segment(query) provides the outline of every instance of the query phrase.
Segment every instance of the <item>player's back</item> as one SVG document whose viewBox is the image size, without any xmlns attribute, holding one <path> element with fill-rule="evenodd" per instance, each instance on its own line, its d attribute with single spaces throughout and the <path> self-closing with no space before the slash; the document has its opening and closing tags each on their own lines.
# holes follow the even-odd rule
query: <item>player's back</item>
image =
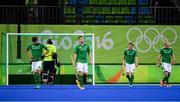
<svg viewBox="0 0 180 102">
<path fill-rule="evenodd" d="M 56 47 L 55 46 L 50 44 L 46 44 L 45 46 L 47 47 L 49 51 L 45 58 L 44 57 L 44 61 L 53 61 L 52 56 L 53 53 L 56 53 Z"/>
</svg>

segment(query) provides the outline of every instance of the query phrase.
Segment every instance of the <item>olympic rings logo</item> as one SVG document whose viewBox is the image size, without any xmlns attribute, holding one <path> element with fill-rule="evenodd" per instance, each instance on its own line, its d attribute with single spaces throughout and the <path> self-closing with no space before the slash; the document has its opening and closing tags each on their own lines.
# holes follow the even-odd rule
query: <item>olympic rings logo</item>
<svg viewBox="0 0 180 102">
<path fill-rule="evenodd" d="M 174 44 L 176 42 L 177 38 L 177 32 L 172 28 L 164 28 L 161 32 L 156 28 L 155 28 L 149 27 L 151 28 L 147 28 L 144 32 L 143 34 L 143 31 L 139 28 L 130 28 L 127 32 L 127 39 L 129 42 L 133 42 L 136 46 L 136 48 L 139 52 L 144 53 L 149 52 L 151 49 L 152 47 L 155 51 L 159 52 L 159 51 L 158 47 L 157 49 L 155 45 L 160 41 L 164 42 L 163 43 L 167 41 L 170 45 Z M 166 38 L 164 34 L 166 34 L 167 31 L 171 31 L 173 35 L 170 36 L 174 36 L 174 40 L 173 41 L 169 41 L 168 38 Z M 130 33 L 132 33 L 133 32 L 138 32 L 139 36 L 136 38 L 134 42 L 130 39 Z M 140 48 L 139 45 L 143 40 L 149 45 L 148 48 L 144 49 Z M 155 32 L 156 36 L 152 39 L 147 35 L 148 33 L 149 32 Z"/>
</svg>

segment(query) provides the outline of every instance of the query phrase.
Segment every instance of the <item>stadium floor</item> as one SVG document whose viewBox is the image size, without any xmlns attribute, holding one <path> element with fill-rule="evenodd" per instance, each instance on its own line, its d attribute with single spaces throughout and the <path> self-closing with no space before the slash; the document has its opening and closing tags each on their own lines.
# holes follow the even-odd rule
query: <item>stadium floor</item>
<svg viewBox="0 0 180 102">
<path fill-rule="evenodd" d="M 42 85 L 40 89 L 34 89 L 34 85 L 11 85 L 7 86 L 0 86 L 0 101 L 132 101 L 180 101 L 180 86 L 176 85 L 173 86 L 169 88 L 165 87 L 160 87 L 157 85 L 134 85 L 133 87 L 129 87 L 126 85 L 94 85 L 96 86 L 91 85 L 87 85 L 85 90 L 79 90 L 76 85 L 59 85 L 43 86 Z"/>
</svg>

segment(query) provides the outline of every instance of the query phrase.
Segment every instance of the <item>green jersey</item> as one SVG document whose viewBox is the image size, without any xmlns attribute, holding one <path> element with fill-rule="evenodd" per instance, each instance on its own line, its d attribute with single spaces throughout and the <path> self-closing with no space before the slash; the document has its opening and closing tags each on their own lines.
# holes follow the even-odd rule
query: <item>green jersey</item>
<svg viewBox="0 0 180 102">
<path fill-rule="evenodd" d="M 171 63 L 171 56 L 173 53 L 173 52 L 172 48 L 162 48 L 160 51 L 161 56 L 162 54 L 162 62 L 169 63 Z"/>
<path fill-rule="evenodd" d="M 79 45 L 75 46 L 74 51 L 75 54 L 77 54 L 77 57 L 76 62 L 85 63 L 87 63 L 87 56 L 90 52 L 90 49 L 88 45 L 86 44 L 81 45 L 83 44 L 77 44 Z"/>
<path fill-rule="evenodd" d="M 135 63 L 135 58 L 137 55 L 137 54 L 136 50 L 132 49 L 133 50 L 125 49 L 124 52 L 125 59 L 126 63 L 131 64 Z"/>
<path fill-rule="evenodd" d="M 41 57 L 43 53 L 43 49 L 47 49 L 48 48 L 44 45 L 39 43 L 35 44 L 31 44 L 27 47 L 27 51 L 30 50 L 31 50 L 32 57 L 33 61 L 37 61 L 41 60 Z"/>
</svg>

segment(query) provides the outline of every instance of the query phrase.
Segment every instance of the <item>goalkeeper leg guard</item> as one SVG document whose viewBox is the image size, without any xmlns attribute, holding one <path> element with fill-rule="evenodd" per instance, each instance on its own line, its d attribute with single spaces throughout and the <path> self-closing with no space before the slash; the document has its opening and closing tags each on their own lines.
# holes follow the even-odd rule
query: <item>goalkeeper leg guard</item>
<svg viewBox="0 0 180 102">
<path fill-rule="evenodd" d="M 48 77 L 49 77 L 47 73 L 43 73 L 42 76 L 42 81 L 46 84 L 48 81 Z"/>
</svg>

